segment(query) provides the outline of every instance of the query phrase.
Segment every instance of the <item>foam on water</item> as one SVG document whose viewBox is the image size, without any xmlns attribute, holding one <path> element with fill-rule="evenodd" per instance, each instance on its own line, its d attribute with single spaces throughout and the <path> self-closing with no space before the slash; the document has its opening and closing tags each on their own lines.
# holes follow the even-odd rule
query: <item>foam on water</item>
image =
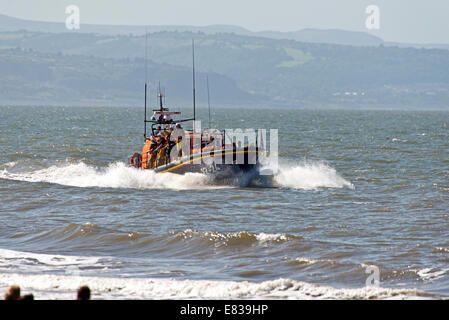
<svg viewBox="0 0 449 320">
<path fill-rule="evenodd" d="M 124 276 L 86 276 L 84 270 L 90 266 L 99 266 L 107 268 L 108 262 L 104 258 L 42 254 L 23 252 L 4 249 L 0 249 L 1 272 L 0 273 L 0 291 L 4 293 L 11 284 L 19 285 L 24 293 L 33 293 L 36 299 L 74 299 L 78 286 L 87 285 L 91 288 L 94 299 L 412 299 L 433 298 L 437 296 L 415 289 L 396 289 L 377 287 L 346 288 L 339 289 L 328 286 L 322 286 L 292 279 L 276 279 L 259 282 L 236 281 L 200 280 L 188 280 L 168 278 L 139 278 Z M 16 268 L 7 270 L 7 265 L 13 261 Z M 263 237 L 276 238 L 280 235 L 263 235 Z M 34 260 L 38 263 L 29 264 L 30 260 Z"/>
<path fill-rule="evenodd" d="M 246 231 L 225 233 L 216 232 L 214 231 L 202 232 L 190 229 L 188 229 L 176 234 L 176 237 L 183 240 L 197 238 L 205 240 L 210 241 L 216 244 L 221 243 L 225 244 L 227 246 L 238 245 L 250 242 L 256 242 L 263 243 L 270 242 L 275 243 L 286 242 L 292 240 L 302 240 L 302 237 L 298 235 L 286 234 L 255 233 Z"/>
<path fill-rule="evenodd" d="M 129 278 L 85 277 L 76 276 L 0 274 L 0 289 L 4 292 L 9 285 L 14 284 L 21 286 L 23 293 L 33 293 L 36 299 L 74 299 L 77 288 L 81 285 L 87 285 L 92 289 L 92 299 L 413 299 L 426 297 L 431 298 L 434 296 L 415 289 L 396 289 L 373 287 L 369 287 L 346 289 L 338 289 L 326 286 L 321 286 L 291 279 L 278 279 L 260 282 L 234 281 L 184 280 L 145 278 L 147 279 Z"/>
<path fill-rule="evenodd" d="M 442 269 L 438 268 L 423 268 L 425 269 L 417 270 L 416 272 L 418 276 L 427 281 L 433 281 L 438 279 L 442 277 L 449 272 L 449 268 Z"/>
<path fill-rule="evenodd" d="M 280 165 L 277 174 L 275 174 L 274 179 L 275 183 L 280 186 L 295 189 L 312 190 L 322 188 L 354 188 L 353 184 L 346 180 L 337 173 L 335 169 L 324 163 L 320 162 L 305 162 L 297 164 L 288 164 Z"/>
<path fill-rule="evenodd" d="M 94 267 L 98 268 L 103 267 L 107 268 L 107 259 L 97 257 L 77 256 L 46 254 L 34 253 L 17 251 L 5 249 L 0 249 L 0 273 L 3 274 L 19 272 L 25 274 L 55 273 L 62 274 L 75 274 L 79 273 L 80 269 L 85 268 Z"/>
<path fill-rule="evenodd" d="M 99 168 L 85 164 L 83 161 L 77 163 L 65 163 L 61 165 L 54 165 L 43 169 L 31 171 L 11 172 L 5 168 L 0 174 L 0 178 L 14 180 L 32 182 L 44 182 L 77 187 L 95 187 L 118 188 L 153 189 L 194 189 L 203 188 L 208 185 L 208 176 L 197 173 L 188 173 L 184 175 L 180 175 L 168 173 L 156 173 L 151 170 L 139 170 L 131 167 L 122 162 L 111 163 L 106 168 Z"/>
<path fill-rule="evenodd" d="M 35 170 L 15 170 L 18 163 L 14 162 L 3 165 L 4 170 L 0 172 L 0 178 L 20 181 L 53 183 L 63 185 L 79 187 L 133 188 L 138 189 L 173 189 L 178 190 L 197 189 L 222 188 L 226 186 L 214 184 L 207 175 L 196 173 L 187 173 L 183 175 L 168 173 L 156 173 L 151 170 L 140 170 L 133 168 L 122 162 L 112 163 L 103 168 L 97 168 L 81 161 L 76 163 L 64 162 L 63 164 L 53 165 L 43 169 Z M 266 182 L 266 184 L 274 183 L 274 186 L 289 188 L 293 189 L 312 190 L 320 188 L 355 188 L 352 184 L 340 176 L 335 169 L 322 162 L 306 162 L 298 164 L 283 164 L 278 167 L 273 182 Z M 237 183 L 229 182 L 229 186 L 243 186 L 247 184 L 247 179 L 240 179 Z M 263 165 L 262 170 L 270 169 L 270 165 Z M 242 180 L 246 182 L 242 185 Z"/>
<path fill-rule="evenodd" d="M 94 264 L 98 263 L 99 259 L 100 258 L 92 257 L 69 256 L 65 255 L 43 254 L 17 251 L 5 249 L 0 249 L 0 262 L 17 259 L 32 259 L 40 263 L 51 266 L 60 266 L 75 265 Z"/>
</svg>

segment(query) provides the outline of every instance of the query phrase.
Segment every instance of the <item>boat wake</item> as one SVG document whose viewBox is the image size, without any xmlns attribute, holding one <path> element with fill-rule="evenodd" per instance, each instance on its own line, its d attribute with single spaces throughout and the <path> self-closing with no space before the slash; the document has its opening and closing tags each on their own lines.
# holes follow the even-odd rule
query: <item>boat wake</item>
<svg viewBox="0 0 449 320">
<path fill-rule="evenodd" d="M 262 175 L 258 172 L 242 173 L 231 178 L 221 179 L 213 179 L 207 175 L 199 173 L 188 173 L 181 175 L 170 173 L 156 173 L 151 170 L 141 170 L 133 168 L 122 162 L 116 162 L 100 168 L 81 161 L 75 162 L 67 161 L 38 169 L 24 166 L 16 162 L 11 162 L 0 166 L 0 179 L 30 182 L 48 183 L 85 188 L 93 187 L 110 188 L 155 189 L 164 189 L 185 190 L 236 187 L 265 187 L 286 188 L 304 190 L 313 190 L 323 188 L 355 188 L 352 184 L 339 175 L 334 168 L 320 162 L 289 164 L 280 165 L 277 171 L 270 175 Z M 269 165 L 261 166 L 261 173 L 271 169 Z"/>
<path fill-rule="evenodd" d="M 14 170 L 14 166 L 6 168 L 0 174 L 0 178 L 20 181 L 49 183 L 86 188 L 90 187 L 113 188 L 154 189 L 196 189 L 208 186 L 208 177 L 202 174 L 196 173 L 188 173 L 184 175 L 179 175 L 168 173 L 156 173 L 151 170 L 140 170 L 133 168 L 122 162 L 118 162 L 112 163 L 105 167 L 100 168 L 81 162 L 75 163 L 66 162 L 61 164 L 54 165 L 38 170 Z"/>
<path fill-rule="evenodd" d="M 275 185 L 282 187 L 294 189 L 311 190 L 322 188 L 347 188 L 354 189 L 354 185 L 339 175 L 335 169 L 324 163 L 320 162 L 303 162 L 303 163 L 291 165 L 281 165 L 280 169 L 274 177 L 274 181 Z"/>
</svg>

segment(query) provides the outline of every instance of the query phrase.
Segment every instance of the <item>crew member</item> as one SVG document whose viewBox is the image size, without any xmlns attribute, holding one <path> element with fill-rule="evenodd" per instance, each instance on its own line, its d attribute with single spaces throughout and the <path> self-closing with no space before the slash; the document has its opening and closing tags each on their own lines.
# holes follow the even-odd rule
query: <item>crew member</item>
<svg viewBox="0 0 449 320">
<path fill-rule="evenodd" d="M 170 139 L 176 146 L 178 152 L 177 157 L 178 155 L 178 158 L 182 157 L 182 145 L 185 137 L 185 133 L 180 123 L 177 123 L 175 128 L 173 132 L 171 134 Z"/>
</svg>

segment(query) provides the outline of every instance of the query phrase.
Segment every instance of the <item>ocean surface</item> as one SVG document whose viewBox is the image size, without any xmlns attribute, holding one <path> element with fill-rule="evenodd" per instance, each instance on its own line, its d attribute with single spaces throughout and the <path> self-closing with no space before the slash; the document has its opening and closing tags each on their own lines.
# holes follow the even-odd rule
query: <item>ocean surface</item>
<svg viewBox="0 0 449 320">
<path fill-rule="evenodd" d="M 255 187 L 244 178 L 218 185 L 203 174 L 157 174 L 130 168 L 128 158 L 134 151 L 140 151 L 143 143 L 143 110 L 139 108 L 18 107 L 4 106 L 0 108 L 0 289 L 2 295 L 10 284 L 20 285 L 24 294 L 33 293 L 36 299 L 75 299 L 77 286 L 89 284 L 93 299 L 418 299 L 449 298 L 449 112 L 320 110 L 322 111 L 241 108 L 212 110 L 212 128 L 232 128 L 279 129 L 279 166 L 272 181 Z M 199 110 L 199 116 L 207 120 L 207 110 Z"/>
</svg>

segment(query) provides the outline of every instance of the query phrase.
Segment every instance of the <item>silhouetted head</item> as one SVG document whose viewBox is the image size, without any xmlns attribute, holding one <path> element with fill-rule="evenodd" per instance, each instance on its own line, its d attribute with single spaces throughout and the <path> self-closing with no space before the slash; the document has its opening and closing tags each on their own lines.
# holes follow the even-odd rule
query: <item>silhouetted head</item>
<svg viewBox="0 0 449 320">
<path fill-rule="evenodd" d="M 20 299 L 20 300 L 25 301 L 30 301 L 34 300 L 34 295 L 32 294 L 27 294 L 23 296 Z"/>
<path fill-rule="evenodd" d="M 90 294 L 91 296 L 90 288 L 87 286 L 82 286 L 78 289 L 77 294 L 77 300 L 90 300 Z"/>
<path fill-rule="evenodd" d="M 4 296 L 4 299 L 7 300 L 19 300 L 20 298 L 20 287 L 16 285 L 11 285 L 13 286 L 10 286 Z"/>
</svg>

